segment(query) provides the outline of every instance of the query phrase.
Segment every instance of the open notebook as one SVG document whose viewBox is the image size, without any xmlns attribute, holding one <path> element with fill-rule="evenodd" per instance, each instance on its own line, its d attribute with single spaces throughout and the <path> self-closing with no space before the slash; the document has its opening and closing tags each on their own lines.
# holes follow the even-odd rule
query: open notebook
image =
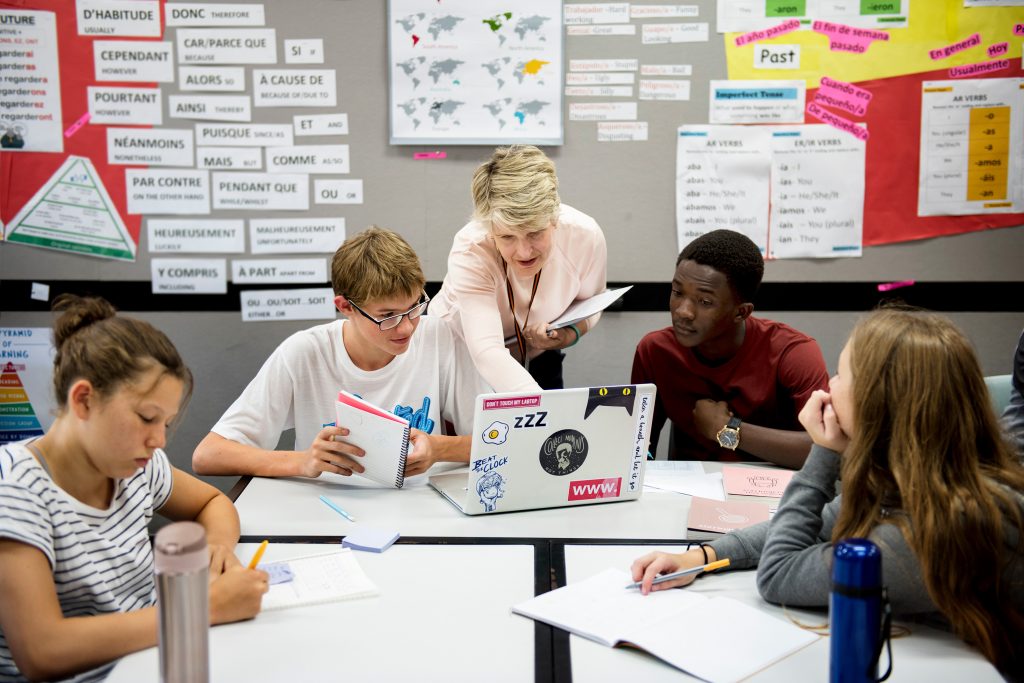
<svg viewBox="0 0 1024 683">
<path fill-rule="evenodd" d="M 404 484 L 404 474 L 409 448 L 410 425 L 407 421 L 372 404 L 346 391 L 340 391 L 336 403 L 336 425 L 350 429 L 350 434 L 343 439 L 364 450 L 365 454 L 359 461 L 366 470 L 360 475 L 388 487 L 402 488 Z"/>
<path fill-rule="evenodd" d="M 819 636 L 728 597 L 709 598 L 697 591 L 667 590 L 644 596 L 638 590 L 625 588 L 633 581 L 628 573 L 615 569 L 608 569 L 593 577 L 541 595 L 512 607 L 512 611 L 611 647 L 622 644 L 635 646 L 692 675 L 716 683 L 741 680 L 815 641 Z"/>
<path fill-rule="evenodd" d="M 379 592 L 376 586 L 364 573 L 351 550 L 344 549 L 327 553 L 301 557 L 259 566 L 257 567 L 271 574 L 271 584 L 262 601 L 262 610 L 275 610 L 373 596 Z M 283 576 L 285 580 L 277 580 L 274 576 Z"/>
</svg>

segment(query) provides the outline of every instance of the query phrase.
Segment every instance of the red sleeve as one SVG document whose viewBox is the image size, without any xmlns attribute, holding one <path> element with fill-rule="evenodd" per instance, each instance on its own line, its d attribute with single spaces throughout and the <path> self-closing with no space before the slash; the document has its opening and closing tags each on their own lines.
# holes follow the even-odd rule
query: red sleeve
<svg viewBox="0 0 1024 683">
<path fill-rule="evenodd" d="M 827 390 L 829 379 L 827 368 L 820 348 L 815 340 L 809 339 L 791 345 L 782 355 L 779 362 L 778 378 L 780 385 L 786 389 L 792 398 L 797 411 L 801 410 L 814 390 Z"/>
<path fill-rule="evenodd" d="M 646 339 L 642 339 L 635 350 L 634 359 L 631 374 L 631 384 L 653 383 L 654 379 L 645 362 L 644 355 L 644 350 Z M 649 454 L 656 455 L 660 435 L 667 418 L 660 396 L 656 395 L 650 433 Z"/>
</svg>

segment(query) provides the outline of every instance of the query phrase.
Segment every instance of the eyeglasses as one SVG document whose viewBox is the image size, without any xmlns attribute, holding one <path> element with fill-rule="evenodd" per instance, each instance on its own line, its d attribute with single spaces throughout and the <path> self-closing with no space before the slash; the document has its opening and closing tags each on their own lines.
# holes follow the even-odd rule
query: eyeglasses
<svg viewBox="0 0 1024 683">
<path fill-rule="evenodd" d="M 404 313 L 389 316 L 382 319 L 378 319 L 368 314 L 353 302 L 349 299 L 349 303 L 362 315 L 376 324 L 381 331 L 386 331 L 396 328 L 401 322 L 404 317 L 408 317 L 410 321 L 418 318 L 424 313 L 430 300 L 429 296 L 423 291 L 421 301 Z"/>
</svg>

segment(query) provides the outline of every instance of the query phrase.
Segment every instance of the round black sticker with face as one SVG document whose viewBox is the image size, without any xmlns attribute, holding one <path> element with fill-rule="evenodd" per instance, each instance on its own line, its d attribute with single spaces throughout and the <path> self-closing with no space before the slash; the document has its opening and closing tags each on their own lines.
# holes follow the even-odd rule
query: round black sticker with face
<svg viewBox="0 0 1024 683">
<path fill-rule="evenodd" d="M 588 451 L 588 444 L 586 438 L 579 432 L 570 428 L 553 433 L 544 441 L 539 455 L 540 463 L 545 472 L 558 476 L 567 475 L 577 470 L 585 462 Z"/>
</svg>

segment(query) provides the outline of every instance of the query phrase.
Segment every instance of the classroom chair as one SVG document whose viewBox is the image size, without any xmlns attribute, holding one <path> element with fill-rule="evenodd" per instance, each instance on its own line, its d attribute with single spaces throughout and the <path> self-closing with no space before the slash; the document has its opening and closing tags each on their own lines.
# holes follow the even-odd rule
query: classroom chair
<svg viewBox="0 0 1024 683">
<path fill-rule="evenodd" d="M 1001 415 L 1008 404 L 1010 399 L 1011 385 L 1011 374 L 987 376 L 984 379 L 988 389 L 992 403 L 997 415 Z"/>
</svg>

